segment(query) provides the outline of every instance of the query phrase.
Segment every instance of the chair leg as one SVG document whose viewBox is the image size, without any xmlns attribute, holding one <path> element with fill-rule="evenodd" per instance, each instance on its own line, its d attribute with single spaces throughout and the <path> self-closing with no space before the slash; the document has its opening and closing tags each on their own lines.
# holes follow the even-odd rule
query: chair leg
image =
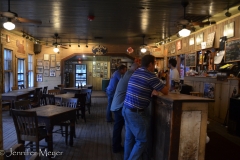
<svg viewBox="0 0 240 160">
<path fill-rule="evenodd" d="M 85 111 L 85 106 L 81 108 L 81 115 L 82 113 L 81 118 L 84 119 L 85 123 L 86 122 Z"/>
<path fill-rule="evenodd" d="M 87 105 L 89 114 L 90 114 L 90 104 Z"/>
<path fill-rule="evenodd" d="M 61 128 L 61 132 L 62 136 L 64 136 L 63 129 L 62 125 L 59 127 Z"/>
<path fill-rule="evenodd" d="M 65 129 L 65 142 L 67 146 L 68 144 L 68 126 L 66 124 Z"/>
</svg>

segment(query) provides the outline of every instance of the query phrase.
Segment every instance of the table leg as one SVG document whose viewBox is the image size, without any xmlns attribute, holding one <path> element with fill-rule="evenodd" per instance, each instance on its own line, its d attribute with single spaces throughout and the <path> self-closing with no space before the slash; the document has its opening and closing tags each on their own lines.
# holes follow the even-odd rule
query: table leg
<svg viewBox="0 0 240 160">
<path fill-rule="evenodd" d="M 47 138 L 47 142 L 48 152 L 53 152 L 53 138 L 52 134 L 53 126 L 49 124 L 46 124 L 47 133 L 48 137 Z"/>
<path fill-rule="evenodd" d="M 73 120 L 70 120 L 70 140 L 69 145 L 72 146 L 73 146 L 73 137 L 75 133 L 75 119 L 71 119 Z"/>
</svg>

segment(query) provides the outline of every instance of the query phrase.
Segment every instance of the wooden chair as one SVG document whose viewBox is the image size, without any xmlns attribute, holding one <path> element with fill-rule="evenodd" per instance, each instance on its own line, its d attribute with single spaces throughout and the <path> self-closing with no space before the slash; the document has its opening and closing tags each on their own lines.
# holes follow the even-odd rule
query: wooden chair
<svg viewBox="0 0 240 160">
<path fill-rule="evenodd" d="M 11 86 L 12 92 L 13 90 L 17 90 L 20 89 L 16 86 L 13 86 L 12 88 Z"/>
<path fill-rule="evenodd" d="M 43 94 L 42 106 L 43 105 L 55 105 L 55 96 L 50 94 Z"/>
<path fill-rule="evenodd" d="M 92 89 L 81 89 L 81 93 L 86 93 L 87 94 L 86 99 L 86 103 L 88 110 L 89 114 L 90 114 L 91 100 Z"/>
<path fill-rule="evenodd" d="M 77 109 L 78 107 L 81 112 L 81 118 L 84 119 L 85 123 L 86 122 L 85 111 L 86 110 L 85 107 L 86 103 L 86 99 L 87 93 L 76 93 L 74 97 L 77 98 L 78 98 L 78 104 Z M 77 111 L 77 117 L 79 120 L 79 111 Z"/>
<path fill-rule="evenodd" d="M 24 154 L 12 154 L 13 152 L 18 153 L 23 153 L 25 152 L 25 148 L 23 144 L 16 144 L 12 146 L 10 151 L 10 149 L 4 151 L 5 155 L 4 153 L 4 160 L 24 160 L 26 159 Z M 38 152 L 34 152 L 29 159 L 30 160 L 40 160 L 40 158 Z"/>
<path fill-rule="evenodd" d="M 47 94 L 47 92 L 48 86 L 44 86 L 43 90 L 43 94 Z"/>
<path fill-rule="evenodd" d="M 38 120 L 37 116 L 36 111 L 32 111 L 18 110 L 12 109 L 12 115 L 15 127 L 16 130 L 18 143 L 25 145 L 25 141 L 30 141 L 24 146 L 27 147 L 30 145 L 30 148 L 33 149 L 33 141 L 36 145 L 36 150 L 38 153 L 39 149 L 39 141 L 40 141 L 47 138 L 47 130 L 38 126 Z"/>
<path fill-rule="evenodd" d="M 50 89 L 52 90 L 48 90 L 48 94 L 56 95 L 60 94 L 60 90 L 58 89 Z"/>
<path fill-rule="evenodd" d="M 68 138 L 69 134 L 68 130 L 68 126 L 70 126 L 70 121 L 66 121 L 62 122 L 58 125 L 60 125 L 60 129 L 53 131 L 53 133 L 58 133 L 63 135 L 61 136 L 65 136 L 65 142 L 67 146 L 68 142 Z M 64 107 L 77 108 L 78 103 L 78 99 L 76 98 L 62 98 L 62 101 L 61 106 Z M 76 137 L 75 130 L 74 132 L 74 137 Z M 63 126 L 66 129 L 64 130 L 63 131 Z"/>
<path fill-rule="evenodd" d="M 40 90 L 37 95 L 36 94 L 31 102 L 31 105 L 33 108 L 40 107 L 42 103 L 43 102 L 41 102 L 43 97 L 42 96 L 42 91 Z"/>
<path fill-rule="evenodd" d="M 18 86 L 19 89 L 24 89 L 24 87 L 25 89 L 24 84 L 21 84 L 19 85 Z"/>
<path fill-rule="evenodd" d="M 14 109 L 21 110 L 26 110 L 31 108 L 31 104 L 30 100 L 22 100 L 20 101 L 15 101 L 14 104 Z"/>
</svg>

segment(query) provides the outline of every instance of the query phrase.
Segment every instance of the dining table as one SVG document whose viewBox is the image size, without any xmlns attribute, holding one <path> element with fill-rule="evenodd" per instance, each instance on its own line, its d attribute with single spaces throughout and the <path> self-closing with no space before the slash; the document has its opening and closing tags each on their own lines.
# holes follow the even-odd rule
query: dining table
<svg viewBox="0 0 240 160">
<path fill-rule="evenodd" d="M 83 89 L 87 89 L 92 87 L 92 85 L 85 85 L 81 88 L 82 87 L 72 87 L 64 88 L 62 89 L 66 92 L 73 93 L 81 93 L 82 88 Z"/>
<path fill-rule="evenodd" d="M 47 144 L 48 152 L 53 152 L 53 131 L 54 125 L 58 125 L 60 122 L 65 121 L 70 121 L 70 138 L 69 145 L 72 146 L 73 146 L 73 137 L 75 130 L 76 111 L 78 109 L 68 107 L 64 107 L 53 105 L 44 105 L 46 106 L 42 106 L 34 108 L 29 109 L 28 111 L 36 111 L 37 116 L 38 120 L 38 123 L 43 123 L 46 125 L 47 135 L 48 133 Z"/>
<path fill-rule="evenodd" d="M 9 91 L 11 92 L 3 93 L 1 94 L 3 102 L 4 101 L 9 101 L 11 105 L 10 108 L 14 108 L 14 105 L 13 105 L 15 101 L 17 101 L 21 99 L 27 99 L 29 95 L 33 93 L 36 89 L 39 89 L 43 87 L 31 87 L 29 88 L 25 88 L 17 90 Z M 11 116 L 11 112 L 9 110 L 9 112 Z"/>
</svg>

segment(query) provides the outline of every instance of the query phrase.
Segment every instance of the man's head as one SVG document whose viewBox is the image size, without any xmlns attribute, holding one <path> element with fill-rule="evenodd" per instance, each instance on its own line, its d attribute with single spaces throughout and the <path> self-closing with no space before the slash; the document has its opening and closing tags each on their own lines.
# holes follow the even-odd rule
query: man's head
<svg viewBox="0 0 240 160">
<path fill-rule="evenodd" d="M 169 59 L 169 67 L 172 68 L 172 67 L 175 68 L 177 63 L 176 59 Z"/>
<path fill-rule="evenodd" d="M 150 72 L 154 72 L 155 64 L 155 57 L 152 55 L 146 55 L 142 58 L 141 62 L 141 66 L 144 67 L 146 67 Z"/>
<path fill-rule="evenodd" d="M 121 72 L 119 73 L 123 75 L 123 73 L 124 75 L 127 70 L 127 67 L 125 65 L 121 65 L 118 67 L 118 71 Z"/>
<path fill-rule="evenodd" d="M 134 62 L 131 66 L 130 70 L 134 71 L 139 68 L 139 64 L 135 63 Z"/>
</svg>

